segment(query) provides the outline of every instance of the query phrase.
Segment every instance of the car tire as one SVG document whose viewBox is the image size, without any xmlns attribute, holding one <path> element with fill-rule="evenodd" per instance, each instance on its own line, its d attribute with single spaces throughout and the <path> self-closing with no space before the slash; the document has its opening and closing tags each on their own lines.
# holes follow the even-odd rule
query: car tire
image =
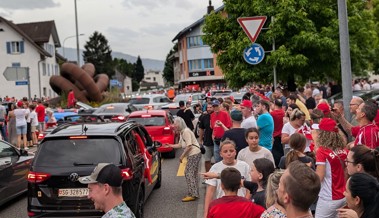
<svg viewBox="0 0 379 218">
<path fill-rule="evenodd" d="M 144 189 L 141 187 L 139 191 L 137 203 L 135 213 L 136 218 L 144 218 Z"/>
<path fill-rule="evenodd" d="M 159 189 L 161 187 L 162 177 L 161 161 L 159 161 L 158 176 L 157 182 L 156 183 L 154 187 L 154 189 Z"/>
</svg>

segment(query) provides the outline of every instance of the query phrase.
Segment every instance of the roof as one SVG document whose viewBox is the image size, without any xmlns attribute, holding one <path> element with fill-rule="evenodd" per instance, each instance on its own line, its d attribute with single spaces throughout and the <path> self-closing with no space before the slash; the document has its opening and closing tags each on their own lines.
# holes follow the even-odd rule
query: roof
<svg viewBox="0 0 379 218">
<path fill-rule="evenodd" d="M 129 117 L 139 116 L 148 114 L 153 115 L 160 115 L 165 116 L 166 113 L 168 113 L 164 110 L 145 110 L 141 111 L 135 111 L 130 114 Z"/>
<path fill-rule="evenodd" d="M 50 35 L 52 35 L 54 42 L 55 47 L 61 47 L 58 35 L 54 21 L 45 21 L 41 22 L 36 22 L 28 23 L 16 24 L 19 28 L 29 36 L 30 36 L 32 40 L 38 44 L 41 44 L 49 42 Z"/>
<path fill-rule="evenodd" d="M 177 81 L 180 83 L 186 82 L 203 81 L 221 80 L 224 80 L 224 76 L 200 76 L 196 77 L 191 77 L 181 80 Z"/>
<path fill-rule="evenodd" d="M 172 40 L 173 41 L 180 39 L 184 34 L 188 34 L 187 33 L 192 31 L 192 29 L 200 25 L 204 22 L 205 18 L 205 14 L 203 17 L 195 22 L 189 26 L 185 28 L 176 35 Z M 224 9 L 224 5 L 221 6 L 215 10 L 215 13 L 222 11 Z"/>
<path fill-rule="evenodd" d="M 135 125 L 136 124 L 132 122 L 120 123 L 115 122 L 113 123 L 97 123 L 75 124 L 66 124 L 68 125 L 62 124 L 64 125 L 59 126 L 55 129 L 49 134 L 44 137 L 47 139 L 52 137 L 73 136 L 83 135 L 94 136 L 113 136 L 117 135 L 119 129 L 120 130 L 124 128 L 119 128 L 124 125 L 125 125 L 125 127 L 133 125 Z M 87 130 L 84 134 L 83 129 L 83 128 L 87 128 Z"/>
<path fill-rule="evenodd" d="M 0 16 L 0 22 L 3 22 L 10 26 L 12 28 L 22 36 L 23 36 L 23 38 L 34 46 L 38 51 L 41 54 L 48 57 L 52 57 L 53 56 L 49 53 L 35 42 L 34 42 L 32 38 L 30 37 L 24 32 L 16 25 L 12 22 L 7 20 L 4 18 Z"/>
</svg>

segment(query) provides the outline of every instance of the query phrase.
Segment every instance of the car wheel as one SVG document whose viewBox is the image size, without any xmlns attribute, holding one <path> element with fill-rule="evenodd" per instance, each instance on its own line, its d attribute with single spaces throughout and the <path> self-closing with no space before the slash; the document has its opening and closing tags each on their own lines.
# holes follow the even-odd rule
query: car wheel
<svg viewBox="0 0 379 218">
<path fill-rule="evenodd" d="M 157 182 L 156 183 L 154 187 L 154 189 L 159 189 L 161 187 L 162 177 L 161 161 L 159 161 L 158 176 Z"/>
<path fill-rule="evenodd" d="M 144 216 L 144 189 L 141 187 L 139 192 L 137 205 L 136 206 L 136 215 L 135 213 L 136 218 L 143 218 Z"/>
</svg>

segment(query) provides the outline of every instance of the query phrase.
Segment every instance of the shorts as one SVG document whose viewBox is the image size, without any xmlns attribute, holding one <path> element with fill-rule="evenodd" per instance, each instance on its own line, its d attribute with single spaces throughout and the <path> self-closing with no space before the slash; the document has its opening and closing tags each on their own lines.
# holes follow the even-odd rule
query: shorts
<svg viewBox="0 0 379 218">
<path fill-rule="evenodd" d="M 203 154 L 204 160 L 207 161 L 211 161 L 211 159 L 214 155 L 214 146 L 204 146 L 205 150 L 205 154 Z"/>
<path fill-rule="evenodd" d="M 31 131 L 32 133 L 36 132 L 36 126 L 31 126 Z"/>
<path fill-rule="evenodd" d="M 17 135 L 25 135 L 27 132 L 27 125 L 23 125 L 21 126 L 16 126 L 16 131 Z"/>
</svg>

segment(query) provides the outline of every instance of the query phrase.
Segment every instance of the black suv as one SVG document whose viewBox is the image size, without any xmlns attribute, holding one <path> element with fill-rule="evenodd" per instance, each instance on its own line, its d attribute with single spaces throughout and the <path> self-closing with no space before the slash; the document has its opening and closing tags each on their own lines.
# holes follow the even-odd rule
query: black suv
<svg viewBox="0 0 379 218">
<path fill-rule="evenodd" d="M 157 149 L 161 144 L 152 140 L 144 127 L 134 122 L 127 122 L 123 123 L 100 123 L 78 124 L 64 124 L 56 128 L 41 141 L 28 175 L 28 204 L 27 208 L 29 217 L 100 217 L 103 213 L 95 209 L 92 201 L 87 198 L 88 192 L 87 185 L 83 185 L 78 181 L 79 177 L 89 175 L 98 163 L 114 163 L 120 167 L 124 180 L 122 187 L 124 200 L 138 218 L 142 218 L 144 203 L 153 188 L 161 187 L 161 156 Z"/>
</svg>

